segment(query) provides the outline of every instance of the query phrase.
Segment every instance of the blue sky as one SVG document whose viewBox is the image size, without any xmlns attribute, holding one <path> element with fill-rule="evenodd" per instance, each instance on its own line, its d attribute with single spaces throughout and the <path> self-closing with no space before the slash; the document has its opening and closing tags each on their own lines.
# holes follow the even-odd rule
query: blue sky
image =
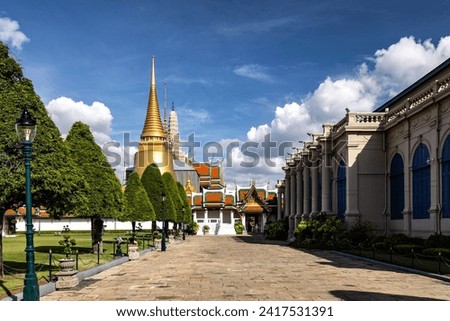
<svg viewBox="0 0 450 321">
<path fill-rule="evenodd" d="M 362 1 L 244 0 L 234 1 L 206 0 L 104 0 L 76 1 L 39 0 L 20 0 L 10 1 L 0 0 L 0 40 L 8 44 L 64 135 L 74 120 L 87 121 L 101 146 L 110 141 L 118 141 L 123 148 L 123 135 L 128 132 L 132 141 L 137 141 L 142 129 L 148 97 L 151 55 L 156 56 L 156 76 L 160 108 L 164 106 L 164 82 L 167 82 L 167 99 L 169 108 L 173 101 L 177 110 L 182 141 L 193 133 L 202 146 L 209 142 L 220 142 L 225 148 L 232 142 L 238 142 L 239 146 L 249 141 L 260 143 L 268 132 L 278 146 L 283 142 L 291 142 L 298 146 L 298 140 L 304 140 L 307 132 L 321 132 L 321 123 L 335 122 L 344 116 L 344 109 L 367 111 L 373 109 L 446 59 L 450 57 L 449 0 L 436 1 L 426 4 L 422 1 Z M 228 158 L 234 162 L 225 168 L 226 181 L 245 183 L 254 178 L 260 184 L 283 177 L 281 166 L 285 157 L 275 147 L 271 156 L 275 167 L 261 161 L 251 168 L 238 165 L 246 158 L 238 147 Z M 197 160 L 204 161 L 201 147 L 195 154 Z M 117 166 L 119 174 L 124 164 Z M 263 157 L 261 150 L 254 150 Z"/>
</svg>

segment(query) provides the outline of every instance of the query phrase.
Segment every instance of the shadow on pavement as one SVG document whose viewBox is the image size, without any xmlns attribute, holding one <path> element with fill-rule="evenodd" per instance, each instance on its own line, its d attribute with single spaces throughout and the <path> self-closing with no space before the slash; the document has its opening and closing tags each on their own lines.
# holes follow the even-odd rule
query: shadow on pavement
<svg viewBox="0 0 450 321">
<path fill-rule="evenodd" d="M 264 244 L 277 245 L 288 246 L 290 242 L 279 240 L 270 240 L 266 239 L 264 235 L 260 234 L 249 234 L 247 235 L 242 235 L 234 236 L 235 239 L 242 242 L 257 244 Z"/>
<path fill-rule="evenodd" d="M 347 301 L 442 301 L 444 300 L 439 300 L 432 298 L 402 295 L 387 294 L 374 292 L 354 291 L 334 290 L 336 291 L 330 291 L 329 293 L 342 300 Z"/>
</svg>

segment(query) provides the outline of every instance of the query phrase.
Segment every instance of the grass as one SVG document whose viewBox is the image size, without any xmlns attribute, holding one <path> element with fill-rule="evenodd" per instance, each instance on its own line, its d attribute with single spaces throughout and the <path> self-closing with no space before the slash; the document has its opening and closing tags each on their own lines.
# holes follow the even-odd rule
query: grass
<svg viewBox="0 0 450 321">
<path fill-rule="evenodd" d="M 24 233 L 19 233 L 14 237 L 3 237 L 3 254 L 5 278 L 0 281 L 0 299 L 10 295 L 22 292 L 23 288 L 24 278 L 26 271 L 26 260 L 25 253 L 26 239 Z M 69 235 L 77 241 L 76 250 L 78 250 L 78 269 L 79 271 L 88 269 L 96 265 L 105 263 L 114 259 L 115 243 L 115 238 L 119 236 L 124 240 L 128 239 L 131 235 L 126 231 L 106 231 L 103 237 L 103 243 L 104 253 L 99 255 L 93 253 L 91 243 L 91 235 L 89 231 L 61 233 L 64 235 Z M 43 233 L 39 234 L 34 234 L 35 260 L 35 268 L 39 284 L 44 284 L 50 281 L 50 266 L 52 271 L 52 277 L 59 270 L 58 259 L 64 258 L 63 250 L 61 245 L 59 245 L 59 241 L 63 239 L 63 235 L 55 235 L 55 232 L 51 232 Z M 144 241 L 144 248 L 153 245 L 152 241 L 144 240 L 141 238 L 150 231 L 143 231 L 137 234 L 137 240 L 141 249 Z M 126 247 L 122 246 L 122 251 L 126 253 Z M 50 249 L 52 253 L 51 260 L 49 254 Z"/>
</svg>

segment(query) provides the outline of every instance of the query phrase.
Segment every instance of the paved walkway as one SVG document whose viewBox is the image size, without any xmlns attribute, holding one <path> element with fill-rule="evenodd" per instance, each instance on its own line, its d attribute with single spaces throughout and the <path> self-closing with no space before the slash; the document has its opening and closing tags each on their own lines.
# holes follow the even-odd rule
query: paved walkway
<svg viewBox="0 0 450 321">
<path fill-rule="evenodd" d="M 168 246 L 167 252 L 152 252 L 144 254 L 136 261 L 130 261 L 81 281 L 77 288 L 56 291 L 42 297 L 41 301 L 72 300 L 102 301 L 109 300 L 135 301 L 150 300 L 198 301 L 213 300 L 223 301 L 234 300 L 309 300 L 450 300 L 450 283 L 428 277 L 390 269 L 384 266 L 351 258 L 326 251 L 302 251 L 285 246 L 281 243 L 268 243 L 260 237 L 244 236 L 240 237 L 228 236 L 190 236 L 183 242 Z"/>
</svg>

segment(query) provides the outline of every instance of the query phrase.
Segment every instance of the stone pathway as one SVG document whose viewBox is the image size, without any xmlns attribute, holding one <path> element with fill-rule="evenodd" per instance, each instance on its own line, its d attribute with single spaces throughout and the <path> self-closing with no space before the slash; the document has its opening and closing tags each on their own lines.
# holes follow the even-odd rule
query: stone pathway
<svg viewBox="0 0 450 321">
<path fill-rule="evenodd" d="M 380 265 L 351 258 L 326 251 L 303 251 L 286 246 L 281 242 L 269 242 L 258 236 L 190 236 L 185 240 L 169 246 L 166 252 L 152 252 L 144 254 L 136 261 L 130 261 L 81 281 L 77 287 L 66 290 L 59 290 L 42 297 L 42 301 L 72 300 L 103 301 L 111 300 L 132 301 L 157 301 L 161 300 L 180 301 L 216 301 L 264 300 L 268 301 L 305 300 L 361 300 L 370 301 L 383 300 L 450 300 L 450 283 L 424 276 L 399 271 Z"/>
</svg>

